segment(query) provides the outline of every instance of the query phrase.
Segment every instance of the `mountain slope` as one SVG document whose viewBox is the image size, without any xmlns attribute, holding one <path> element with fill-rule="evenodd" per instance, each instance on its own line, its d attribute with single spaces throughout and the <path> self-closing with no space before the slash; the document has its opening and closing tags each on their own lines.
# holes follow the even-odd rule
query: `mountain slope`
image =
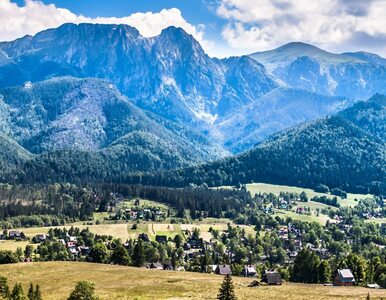
<svg viewBox="0 0 386 300">
<path fill-rule="evenodd" d="M 0 175 L 5 173 L 18 167 L 23 163 L 29 159 L 33 156 L 27 151 L 16 143 L 16 142 L 1 134 L 0 135 Z"/>
<path fill-rule="evenodd" d="M 167 169 L 200 163 L 223 156 L 225 152 L 213 142 L 200 133 L 155 116 L 144 112 L 119 93 L 111 83 L 100 79 L 80 79 L 67 77 L 53 79 L 20 87 L 7 88 L 0 91 L 0 124 L 3 134 L 16 141 L 5 145 L 6 149 L 10 149 L 10 145 L 15 146 L 15 150 L 4 150 L 0 161 L 7 166 L 26 161 L 23 169 L 29 174 L 27 180 L 37 180 L 43 176 L 54 178 L 60 181 L 73 181 L 79 178 L 105 178 L 113 173 L 122 174 L 129 172 Z M 37 156 L 23 155 L 24 160 L 17 159 L 20 153 L 28 153 L 27 149 Z M 7 154 L 14 152 L 15 158 Z"/>
<path fill-rule="evenodd" d="M 127 25 L 75 24 L 65 24 L 58 28 L 44 31 L 33 37 L 28 36 L 12 42 L 0 43 L 0 48 L 9 58 L 9 62 L 0 67 L 0 86 L 19 85 L 28 80 L 35 82 L 58 76 L 68 75 L 78 77 L 95 77 L 109 79 L 126 95 L 140 106 L 168 118 L 191 123 L 200 122 L 205 114 L 215 115 L 230 113 L 232 106 L 217 108 L 220 101 L 225 98 L 228 103 L 244 103 L 276 87 L 274 80 L 264 72 L 264 67 L 251 60 L 249 63 L 239 64 L 240 72 L 234 72 L 233 62 L 209 58 L 195 39 L 180 28 L 170 27 L 163 30 L 159 36 L 152 38 L 143 38 L 136 29 Z M 256 70 L 253 87 L 246 95 L 237 92 L 238 82 L 249 80 L 242 77 L 244 65 L 246 73 Z M 11 73 L 19 76 L 9 77 Z"/>
<path fill-rule="evenodd" d="M 331 97 L 323 96 L 302 90 L 283 88 L 278 88 L 266 94 L 257 100 L 243 107 L 229 118 L 218 124 L 221 132 L 227 133 L 225 142 L 228 149 L 235 153 L 239 153 L 249 149 L 259 142 L 263 141 L 271 135 L 297 125 L 301 123 L 317 119 L 322 116 L 330 115 L 335 113 L 347 106 L 350 101 L 337 97 Z"/>
<path fill-rule="evenodd" d="M 381 142 L 386 143 L 386 96 L 380 95 L 376 95 L 365 102 L 360 102 L 353 106 L 339 113 L 339 115 L 348 120 L 363 130 L 367 133 L 370 134 Z"/>
<path fill-rule="evenodd" d="M 299 43 L 292 43 L 275 50 L 246 56 L 223 59 L 210 58 L 195 39 L 180 28 L 170 27 L 163 30 L 160 35 L 152 38 L 143 38 L 136 29 L 126 25 L 76 24 L 66 24 L 55 29 L 51 29 L 10 42 L 0 43 L 0 87 L 8 87 L 12 85 L 21 85 L 26 81 L 37 82 L 55 77 L 72 76 L 83 78 L 103 78 L 115 85 L 123 95 L 158 123 L 160 119 L 171 128 L 174 134 L 179 135 L 175 128 L 183 128 L 184 132 L 195 131 L 193 140 L 211 142 L 233 153 L 239 153 L 250 148 L 270 135 L 304 122 L 334 113 L 354 102 L 354 98 L 366 98 L 376 92 L 385 92 L 386 68 L 368 55 L 345 54 L 341 55 L 329 53 L 310 45 Z M 77 112 L 73 111 L 45 129 L 41 136 L 34 133 L 30 140 L 23 140 L 24 145 L 33 152 L 63 149 L 66 144 L 72 144 L 83 150 L 99 149 L 112 141 L 101 128 L 103 122 L 96 113 L 87 118 L 89 132 L 67 130 Z M 208 154 L 212 151 L 216 152 L 213 157 L 223 150 L 213 145 L 203 151 Z M 60 147 L 50 148 L 54 143 L 46 137 L 52 136 Z M 78 111 L 85 110 L 86 104 L 94 109 L 93 104 L 84 102 Z M 45 122 L 38 131 L 42 132 Z"/>
<path fill-rule="evenodd" d="M 386 144 L 361 128 L 352 123 L 349 119 L 356 120 L 357 124 L 361 124 L 361 117 L 372 112 L 373 106 L 363 109 L 363 103 L 358 103 L 340 114 L 304 124 L 275 136 L 243 154 L 200 166 L 169 172 L 157 177 L 150 176 L 142 180 L 148 184 L 185 185 L 192 183 L 200 184 L 204 182 L 212 186 L 216 186 L 252 182 L 263 182 L 301 186 L 314 188 L 321 183 L 327 185 L 332 188 L 336 187 L 353 192 L 386 194 Z M 384 116 L 386 97 L 379 97 L 377 101 L 382 103 L 382 113 L 378 113 L 380 123 Z M 376 126 L 373 131 L 379 132 Z M 344 119 L 345 114 L 350 118 Z M 376 119 L 372 123 L 377 124 Z"/>
</svg>

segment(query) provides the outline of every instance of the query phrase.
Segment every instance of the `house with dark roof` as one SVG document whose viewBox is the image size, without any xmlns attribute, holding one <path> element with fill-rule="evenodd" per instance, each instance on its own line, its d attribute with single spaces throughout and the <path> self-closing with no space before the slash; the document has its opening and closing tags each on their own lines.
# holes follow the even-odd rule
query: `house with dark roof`
<svg viewBox="0 0 386 300">
<path fill-rule="evenodd" d="M 230 265 L 217 265 L 215 272 L 216 274 L 223 275 L 232 275 L 232 273 Z"/>
<path fill-rule="evenodd" d="M 164 270 L 164 268 L 162 264 L 157 262 L 158 263 L 151 262 L 153 263 L 150 263 L 146 264 L 146 268 L 150 269 L 163 270 Z"/>
<path fill-rule="evenodd" d="M 140 233 L 138 236 L 138 238 L 145 242 L 150 242 L 150 240 L 149 236 L 145 233 Z"/>
<path fill-rule="evenodd" d="M 338 269 L 334 277 L 334 282 L 332 283 L 336 286 L 353 286 L 355 282 L 355 278 L 350 269 Z"/>
<path fill-rule="evenodd" d="M 267 271 L 263 274 L 262 278 L 262 282 L 266 283 L 269 285 L 281 285 L 282 283 L 282 281 L 281 276 L 279 272 L 275 270 L 276 271 Z"/>
<path fill-rule="evenodd" d="M 164 243 L 166 244 L 168 240 L 166 235 L 156 235 L 155 240 L 159 243 Z"/>
</svg>

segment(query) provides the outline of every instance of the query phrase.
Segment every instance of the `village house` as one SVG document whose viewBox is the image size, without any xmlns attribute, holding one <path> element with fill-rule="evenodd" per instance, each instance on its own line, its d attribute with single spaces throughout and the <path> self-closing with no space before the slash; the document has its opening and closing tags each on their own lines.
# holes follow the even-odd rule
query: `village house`
<svg viewBox="0 0 386 300">
<path fill-rule="evenodd" d="M 159 243 L 164 243 L 166 244 L 168 240 L 167 236 L 165 235 L 156 235 L 155 240 Z"/>
<path fill-rule="evenodd" d="M 47 238 L 46 234 L 37 234 L 34 238 L 36 242 L 44 242 Z"/>
<path fill-rule="evenodd" d="M 338 269 L 334 277 L 334 282 L 332 283 L 336 286 L 353 286 L 355 282 L 355 278 L 350 269 Z"/>
<path fill-rule="evenodd" d="M 221 275 L 232 275 L 232 273 L 230 265 L 217 265 L 215 272 L 216 274 Z"/>
<path fill-rule="evenodd" d="M 242 272 L 242 275 L 246 277 L 253 277 L 257 276 L 257 274 L 256 267 L 253 265 L 244 265 Z"/>
<path fill-rule="evenodd" d="M 24 239 L 26 238 L 23 232 L 18 231 L 14 230 L 12 230 L 8 232 L 8 235 L 9 239 Z"/>
<path fill-rule="evenodd" d="M 203 242 L 203 240 L 202 239 L 198 239 L 194 237 L 190 237 L 187 242 L 188 245 L 189 243 L 190 248 L 193 249 L 197 249 L 202 248 Z"/>
<path fill-rule="evenodd" d="M 154 262 L 146 264 L 146 268 L 149 269 L 164 270 L 164 268 L 162 264 L 157 262 L 155 263 Z"/>
<path fill-rule="evenodd" d="M 269 285 L 281 285 L 282 283 L 282 281 L 281 276 L 279 272 L 275 270 L 276 271 L 267 271 L 263 274 L 262 278 L 262 282 L 266 283 Z"/>
</svg>

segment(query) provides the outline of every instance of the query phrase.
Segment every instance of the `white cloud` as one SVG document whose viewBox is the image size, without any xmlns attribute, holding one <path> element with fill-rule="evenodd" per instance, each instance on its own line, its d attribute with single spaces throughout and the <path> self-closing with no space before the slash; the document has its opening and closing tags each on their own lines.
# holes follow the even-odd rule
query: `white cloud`
<svg viewBox="0 0 386 300">
<path fill-rule="evenodd" d="M 187 22 L 183 17 L 180 10 L 176 8 L 164 9 L 156 13 L 149 12 L 143 13 L 135 13 L 126 17 L 118 18 L 113 17 L 109 18 L 101 17 L 95 18 L 91 18 L 75 14 L 67 9 L 58 8 L 54 5 L 47 5 L 39 1 L 29 0 L 25 0 L 25 5 L 21 7 L 9 0 L 0 0 L 0 40 L 7 41 L 21 37 L 27 34 L 33 35 L 40 31 L 49 28 L 54 28 L 66 23 L 87 23 L 120 24 L 126 24 L 137 28 L 142 35 L 146 37 L 156 36 L 165 28 L 169 26 L 181 27 L 188 33 L 193 35 L 207 51 L 211 50 L 212 44 L 204 38 L 204 25 L 195 26 Z"/>
<path fill-rule="evenodd" d="M 386 27 L 386 0 L 316 0 L 312 1 L 308 0 L 220 0 L 216 11 L 217 15 L 228 21 L 227 25 L 223 27 L 222 35 L 224 39 L 231 47 L 249 50 L 267 50 L 291 41 L 301 41 L 315 44 L 333 50 L 346 50 L 351 47 L 360 47 L 371 50 L 376 48 L 380 50 L 385 47 Z M 363 36 L 372 41 L 371 46 L 365 44 L 361 46 L 359 36 Z"/>
</svg>

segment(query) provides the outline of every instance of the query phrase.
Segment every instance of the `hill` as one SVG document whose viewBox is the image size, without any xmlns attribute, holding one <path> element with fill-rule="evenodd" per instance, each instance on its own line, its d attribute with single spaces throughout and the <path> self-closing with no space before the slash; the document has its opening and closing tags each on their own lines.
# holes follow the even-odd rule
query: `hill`
<svg viewBox="0 0 386 300">
<path fill-rule="evenodd" d="M 254 182 L 262 182 L 314 188 L 319 184 L 324 184 L 332 188 L 340 188 L 350 192 L 382 194 L 386 193 L 386 151 L 384 143 L 349 120 L 360 120 L 359 116 L 377 106 L 377 101 L 386 102 L 386 97 L 380 97 L 373 105 L 369 105 L 366 109 L 359 109 L 364 106 L 361 102 L 339 115 L 323 118 L 319 120 L 306 123 L 277 135 L 262 143 L 244 154 L 204 165 L 180 170 L 166 176 L 154 178 L 150 177 L 150 184 L 184 185 L 191 183 L 200 184 L 204 182 L 211 186 L 216 186 Z M 343 119 L 344 114 L 351 117 L 348 119 Z M 382 118 L 383 113 L 378 113 L 374 118 L 378 115 Z M 378 127 L 374 127 L 374 131 L 378 133 Z M 378 123 L 375 119 L 374 124 Z"/>
<path fill-rule="evenodd" d="M 5 172 L 7 170 L 14 169 L 18 167 L 23 163 L 32 157 L 32 155 L 14 141 L 4 135 L 0 134 L 0 174 Z"/>
<path fill-rule="evenodd" d="M 108 173 L 143 171 L 186 166 L 220 157 L 225 153 L 222 149 L 200 132 L 172 123 L 143 111 L 124 96 L 108 81 L 90 78 L 82 79 L 63 77 L 32 84 L 27 84 L 23 87 L 13 87 L 0 90 L 0 104 L 2 117 L 0 124 L 4 137 L 1 144 L 4 149 L 0 158 L 4 166 L 15 165 L 30 159 L 24 166 L 29 178 L 39 178 L 43 173 L 55 175 L 55 181 L 75 180 L 72 174 L 76 172 L 90 178 L 97 172 L 100 179 Z M 36 156 L 27 155 L 29 151 Z"/>
<path fill-rule="evenodd" d="M 1 269 L 1 275 L 8 277 L 10 283 L 21 282 L 26 291 L 31 281 L 40 284 L 43 299 L 54 300 L 66 299 L 74 287 L 76 282 L 80 280 L 87 280 L 96 283 L 96 294 L 103 299 L 188 299 L 216 299 L 217 293 L 223 279 L 222 276 L 198 273 L 186 272 L 162 271 L 98 264 L 67 262 L 44 262 L 27 264 L 3 265 Z M 295 284 L 286 283 L 281 286 L 261 286 L 257 288 L 251 288 L 247 285 L 253 280 L 240 277 L 233 277 L 236 295 L 241 299 L 303 299 L 364 299 L 370 290 L 359 287 L 331 287 L 319 285 Z M 383 290 L 371 290 L 371 297 L 380 297 L 385 294 Z"/>
<path fill-rule="evenodd" d="M 284 88 L 277 88 L 261 97 L 257 100 L 241 108 L 229 118 L 223 121 L 218 124 L 220 131 L 226 133 L 225 144 L 227 148 L 234 153 L 240 153 L 249 149 L 276 133 L 305 122 L 317 119 L 321 116 L 331 115 L 345 108 L 351 102 L 343 98 L 323 96 L 303 90 Z"/>
<path fill-rule="evenodd" d="M 339 115 L 348 120 L 366 132 L 370 134 L 381 142 L 386 143 L 386 100 L 385 96 L 380 95 L 376 95 L 370 99 L 366 102 L 360 102 L 353 106 L 339 113 Z"/>
</svg>

